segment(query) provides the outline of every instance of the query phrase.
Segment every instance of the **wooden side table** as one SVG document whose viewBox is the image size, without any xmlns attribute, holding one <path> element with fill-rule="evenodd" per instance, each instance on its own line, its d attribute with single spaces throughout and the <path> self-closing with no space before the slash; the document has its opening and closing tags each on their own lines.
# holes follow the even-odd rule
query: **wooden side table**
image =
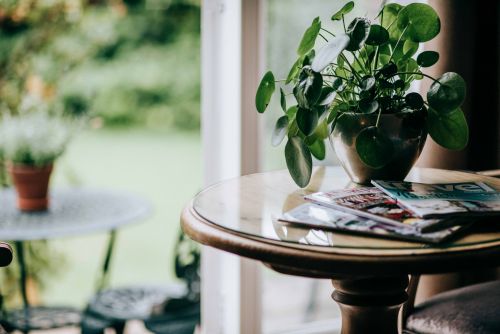
<svg viewBox="0 0 500 334">
<path fill-rule="evenodd" d="M 342 334 L 374 333 L 398 333 L 397 319 L 401 306 L 407 299 L 408 275 L 461 271 L 491 266 L 500 265 L 500 226 L 486 229 L 484 225 L 479 225 L 460 238 L 441 245 L 434 245 L 363 237 L 333 232 L 288 226 L 273 222 L 273 217 L 304 203 L 303 196 L 313 192 L 354 187 L 342 169 L 334 167 L 321 167 L 314 170 L 312 181 L 306 189 L 298 189 L 286 171 L 280 171 L 250 175 L 219 183 L 201 191 L 182 212 L 181 223 L 184 231 L 196 241 L 225 251 L 261 261 L 267 266 L 281 273 L 307 277 L 332 279 L 334 290 L 332 297 L 340 306 L 342 317 Z M 500 180 L 475 174 L 435 169 L 414 168 L 406 180 L 427 183 L 474 181 L 483 181 L 500 191 Z"/>
</svg>

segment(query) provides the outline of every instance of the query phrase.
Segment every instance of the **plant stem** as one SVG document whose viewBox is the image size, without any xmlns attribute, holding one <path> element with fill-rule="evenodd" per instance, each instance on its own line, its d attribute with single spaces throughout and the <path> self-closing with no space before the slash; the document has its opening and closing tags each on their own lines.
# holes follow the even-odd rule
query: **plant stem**
<svg viewBox="0 0 500 334">
<path fill-rule="evenodd" d="M 347 62 L 347 64 L 351 70 L 351 73 L 358 79 L 358 83 L 359 82 L 361 78 L 360 78 L 358 74 L 352 67 L 350 63 L 347 59 L 343 53 L 340 54 L 340 55 L 343 59 L 346 64 Z"/>
<path fill-rule="evenodd" d="M 404 74 L 408 74 L 421 75 L 430 79 L 439 84 L 441 84 L 441 82 L 431 76 L 421 72 L 398 72 L 394 74 L 389 77 L 393 77 L 397 75 Z"/>
<path fill-rule="evenodd" d="M 373 72 L 375 72 L 378 65 L 379 53 L 379 46 L 376 47 L 375 56 L 375 61 L 373 65 Z"/>
<path fill-rule="evenodd" d="M 328 30 L 323 28 L 319 28 L 322 30 L 328 33 L 334 37 L 337 36 Z"/>
<path fill-rule="evenodd" d="M 346 31 L 346 27 L 345 23 L 344 14 L 342 14 L 342 20 L 344 31 L 345 33 Z"/>
<path fill-rule="evenodd" d="M 318 35 L 323 38 L 326 42 L 329 42 L 329 40 L 321 34 Z"/>
<path fill-rule="evenodd" d="M 403 30 L 396 44 L 395 45 L 394 49 L 392 50 L 391 55 L 389 59 L 388 63 L 390 63 L 392 59 L 395 52 L 395 51 L 399 45 L 400 42 L 403 36 L 406 31 L 406 30 L 409 26 L 408 24 Z"/>
<path fill-rule="evenodd" d="M 379 123 L 382 110 L 382 108 L 380 108 L 379 111 L 379 113 L 378 113 L 376 122 L 375 127 L 379 127 L 378 126 Z"/>
</svg>

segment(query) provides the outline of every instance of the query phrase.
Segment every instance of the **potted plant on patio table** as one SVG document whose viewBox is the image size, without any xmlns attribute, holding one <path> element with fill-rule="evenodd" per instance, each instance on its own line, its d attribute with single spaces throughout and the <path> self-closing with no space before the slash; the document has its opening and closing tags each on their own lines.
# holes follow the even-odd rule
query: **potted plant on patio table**
<svg viewBox="0 0 500 334">
<path fill-rule="evenodd" d="M 319 160 L 325 159 L 325 140 L 330 139 L 340 161 L 352 180 L 358 183 L 369 183 L 371 179 L 403 180 L 418 157 L 423 147 L 427 133 L 439 144 L 447 149 L 462 150 L 468 142 L 468 126 L 461 107 L 465 97 L 466 85 L 460 74 L 448 72 L 436 79 L 421 71 L 435 64 L 440 57 L 436 51 L 420 51 L 420 45 L 434 38 L 440 31 L 441 21 L 433 8 L 426 4 L 414 3 L 404 6 L 393 3 L 384 5 L 373 23 L 365 17 L 356 17 L 347 25 L 345 16 L 355 7 L 351 0 L 330 18 L 342 25 L 343 33 L 335 34 L 323 27 L 319 17 L 315 18 L 304 34 L 297 50 L 298 57 L 284 80 L 276 80 L 271 70 L 264 75 L 257 90 L 256 106 L 258 113 L 264 113 L 279 82 L 284 86 L 280 88 L 280 99 L 283 115 L 277 119 L 272 138 L 273 145 L 278 145 L 287 137 L 285 156 L 288 169 L 296 184 L 303 188 L 309 183 L 312 171 L 312 155 Z M 411 83 L 424 77 L 430 78 L 433 82 L 426 94 L 426 100 L 418 93 L 410 90 Z M 294 105 L 287 106 L 286 95 L 293 95 Z M 314 48 L 320 38 L 322 45 L 316 52 Z"/>
<path fill-rule="evenodd" d="M 50 113 L 46 105 L 38 99 L 30 97 L 24 99 L 15 115 L 4 111 L 0 120 L 0 152 L 7 165 L 7 169 L 12 179 L 18 195 L 17 206 L 21 211 L 42 211 L 48 209 L 48 186 L 54 162 L 64 151 L 69 140 L 76 127 L 72 121 L 56 114 Z"/>
</svg>

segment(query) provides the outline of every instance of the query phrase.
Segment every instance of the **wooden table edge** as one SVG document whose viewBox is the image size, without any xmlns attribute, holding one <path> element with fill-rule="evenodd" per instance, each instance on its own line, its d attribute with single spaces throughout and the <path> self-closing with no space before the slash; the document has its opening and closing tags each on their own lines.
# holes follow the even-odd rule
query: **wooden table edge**
<svg viewBox="0 0 500 334">
<path fill-rule="evenodd" d="M 500 243 L 495 243 L 488 247 L 478 248 L 470 247 L 443 252 L 439 254 L 430 253 L 399 255 L 377 255 L 337 253 L 330 251 L 317 251 L 322 246 L 317 246 L 313 252 L 308 245 L 300 245 L 244 235 L 209 222 L 196 213 L 191 202 L 183 208 L 180 219 L 183 231 L 194 240 L 204 245 L 209 246 L 248 258 L 264 262 L 268 266 L 282 273 L 309 277 L 324 278 L 336 277 L 340 275 L 362 274 L 371 275 L 375 272 L 388 275 L 401 274 L 424 274 L 441 273 L 466 270 L 475 267 L 494 266 L 500 264 Z"/>
</svg>

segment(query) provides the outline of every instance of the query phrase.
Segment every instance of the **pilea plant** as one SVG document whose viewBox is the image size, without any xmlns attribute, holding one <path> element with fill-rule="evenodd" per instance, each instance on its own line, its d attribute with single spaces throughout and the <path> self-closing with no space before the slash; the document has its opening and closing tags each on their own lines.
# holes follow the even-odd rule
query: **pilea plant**
<svg viewBox="0 0 500 334">
<path fill-rule="evenodd" d="M 452 72 L 444 73 L 440 78 L 434 78 L 421 71 L 433 65 L 439 60 L 439 54 L 434 51 L 418 52 L 420 44 L 434 38 L 440 31 L 440 20 L 433 8 L 425 4 L 415 3 L 404 6 L 392 3 L 383 6 L 373 23 L 365 17 L 356 17 L 346 26 L 346 15 L 355 7 L 351 0 L 330 18 L 342 25 L 343 33 L 335 34 L 323 27 L 319 17 L 315 18 L 304 34 L 297 50 L 298 57 L 285 80 L 277 80 L 271 71 L 264 74 L 256 93 L 256 109 L 260 114 L 265 111 L 276 88 L 276 84 L 280 82 L 280 103 L 284 113 L 276 122 L 272 137 L 272 144 L 277 146 L 287 137 L 285 156 L 287 167 L 297 186 L 304 187 L 309 183 L 312 170 L 312 156 L 320 160 L 325 158 L 325 141 L 334 129 L 336 124 L 346 113 L 373 114 L 378 116 L 375 125 L 366 127 L 355 137 L 355 148 L 361 161 L 371 168 L 381 168 L 390 161 L 394 153 L 393 143 L 380 128 L 379 123 L 381 114 L 409 113 L 416 116 L 413 126 L 423 126 L 434 140 L 443 147 L 454 150 L 463 149 L 468 141 L 468 129 L 466 120 L 460 107 L 465 99 L 466 85 L 461 75 Z M 426 101 L 419 93 L 409 91 L 411 83 L 424 77 L 430 78 L 433 82 L 426 94 Z M 287 106 L 286 95 L 293 95 L 295 102 L 293 106 Z M 314 48 L 319 40 L 323 42 L 318 52 Z"/>
</svg>

